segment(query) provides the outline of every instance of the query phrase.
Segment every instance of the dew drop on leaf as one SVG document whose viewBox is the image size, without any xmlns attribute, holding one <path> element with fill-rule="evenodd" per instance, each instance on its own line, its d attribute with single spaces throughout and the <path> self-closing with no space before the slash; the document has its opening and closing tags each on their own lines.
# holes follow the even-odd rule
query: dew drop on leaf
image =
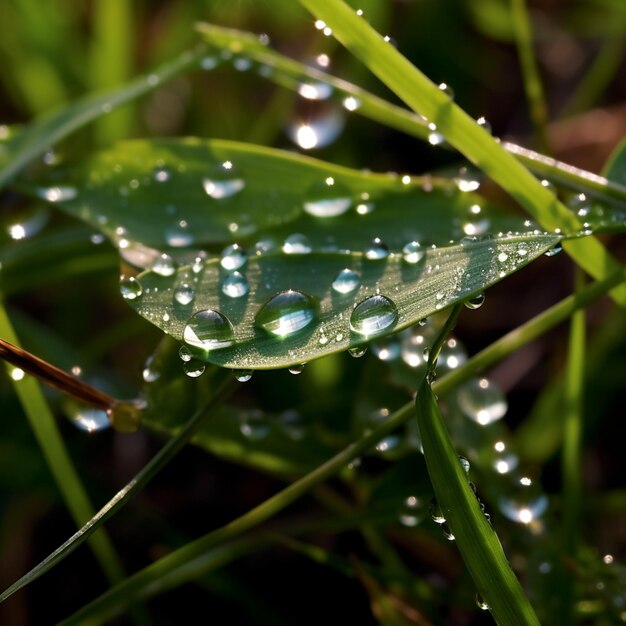
<svg viewBox="0 0 626 626">
<path fill-rule="evenodd" d="M 287 236 L 283 244 L 282 249 L 286 254 L 307 254 L 311 252 L 312 248 L 309 240 L 305 235 L 298 233 Z"/>
<path fill-rule="evenodd" d="M 360 278 L 355 272 L 348 268 L 345 268 L 340 271 L 332 283 L 332 289 L 339 294 L 344 295 L 351 293 L 357 289 L 360 285 Z"/>
<path fill-rule="evenodd" d="M 184 306 L 191 304 L 194 299 L 195 295 L 195 291 L 193 287 L 187 283 L 183 283 L 175 288 L 174 293 L 174 299 L 179 305 Z"/>
<path fill-rule="evenodd" d="M 183 332 L 183 339 L 188 345 L 208 351 L 228 347 L 234 343 L 234 336 L 232 324 L 223 314 L 218 311 L 211 309 L 199 311 L 192 316 L 186 325 Z"/>
<path fill-rule="evenodd" d="M 222 283 L 222 292 L 227 296 L 231 298 L 239 298 L 245 296 L 249 291 L 249 285 L 247 279 L 239 272 L 235 271 L 224 279 Z"/>
<path fill-rule="evenodd" d="M 415 241 L 411 241 L 404 246 L 402 250 L 403 259 L 406 263 L 411 264 L 416 264 L 425 256 L 425 251 L 422 247 L 419 242 Z"/>
<path fill-rule="evenodd" d="M 299 332 L 311 324 L 318 317 L 318 301 L 313 297 L 296 290 L 288 290 L 279 293 L 270 298 L 261 308 L 255 318 L 255 325 L 271 335 L 279 337 L 285 337 Z"/>
<path fill-rule="evenodd" d="M 121 277 L 119 286 L 122 297 L 127 300 L 134 300 L 140 297 L 143 291 L 140 282 L 136 278 L 132 277 L 125 277 Z"/>
<path fill-rule="evenodd" d="M 244 266 L 248 258 L 247 251 L 237 244 L 233 244 L 225 248 L 220 255 L 220 264 L 225 270 L 230 271 L 237 270 Z"/>
<path fill-rule="evenodd" d="M 485 301 L 485 297 L 484 293 L 480 293 L 474 296 L 473 296 L 464 302 L 465 307 L 471 310 L 474 310 L 479 308 L 483 305 Z"/>
<path fill-rule="evenodd" d="M 350 317 L 350 327 L 354 332 L 366 337 L 378 334 L 391 329 L 396 323 L 398 319 L 398 311 L 396 306 L 388 297 L 381 295 L 374 295 L 365 299 L 355 306 Z"/>
<path fill-rule="evenodd" d="M 369 245 L 364 251 L 365 258 L 369 260 L 381 260 L 387 258 L 389 254 L 389 248 L 380 238 L 376 237 Z"/>
</svg>

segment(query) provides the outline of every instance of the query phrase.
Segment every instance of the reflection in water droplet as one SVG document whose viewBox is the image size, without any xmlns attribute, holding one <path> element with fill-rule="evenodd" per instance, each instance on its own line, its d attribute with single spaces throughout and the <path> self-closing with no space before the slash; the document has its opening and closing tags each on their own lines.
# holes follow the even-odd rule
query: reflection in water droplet
<svg viewBox="0 0 626 626">
<path fill-rule="evenodd" d="M 348 268 L 345 268 L 338 273 L 332 284 L 332 289 L 339 294 L 345 295 L 354 292 L 360 285 L 360 278 L 355 272 Z"/>
<path fill-rule="evenodd" d="M 353 331 L 364 336 L 372 336 L 391 329 L 396 323 L 398 319 L 398 312 L 394 303 L 388 298 L 382 295 L 375 295 L 369 297 L 357 304 L 352 313 L 350 319 L 350 326 Z"/>
<path fill-rule="evenodd" d="M 79 408 L 72 416 L 71 419 L 72 424 L 82 431 L 93 432 L 103 430 L 109 428 L 111 424 L 108 416 L 105 410 L 86 407 Z"/>
<path fill-rule="evenodd" d="M 206 309 L 195 313 L 190 319 L 184 329 L 183 334 L 183 340 L 190 345 L 208 351 L 228 347 L 234 343 L 234 336 L 232 324 L 221 312 L 210 309 Z"/>
<path fill-rule="evenodd" d="M 380 238 L 376 237 L 364 251 L 365 258 L 369 260 L 379 260 L 387 258 L 389 254 L 389 248 Z"/>
<path fill-rule="evenodd" d="M 417 241 L 413 241 L 406 244 L 402 249 L 403 259 L 406 263 L 415 264 L 419 262 L 425 255 L 425 251 Z"/>
<path fill-rule="evenodd" d="M 477 309 L 481 307 L 485 301 L 485 293 L 479 293 L 464 301 L 465 307 L 471 310 Z"/>
<path fill-rule="evenodd" d="M 204 362 L 194 358 L 188 359 L 190 360 L 183 361 L 183 369 L 186 375 L 191 378 L 196 378 L 202 375 L 206 369 L 206 365 Z"/>
<path fill-rule="evenodd" d="M 318 304 L 315 298 L 295 290 L 287 290 L 273 296 L 262 306 L 255 318 L 255 325 L 272 335 L 279 337 L 285 337 L 299 332 L 311 324 L 318 317 Z"/>
<path fill-rule="evenodd" d="M 237 270 L 241 268 L 246 263 L 248 256 L 246 250 L 237 244 L 233 244 L 225 248 L 220 255 L 220 263 L 223 268 L 228 271 Z"/>
<path fill-rule="evenodd" d="M 195 296 L 195 291 L 193 287 L 187 283 L 183 283 L 175 288 L 174 293 L 174 300 L 179 304 L 183 306 L 187 306 L 194 300 Z"/>
<path fill-rule="evenodd" d="M 253 370 L 245 369 L 241 369 L 237 370 L 233 370 L 233 375 L 237 381 L 243 383 L 248 382 L 252 378 L 253 374 Z"/>
<path fill-rule="evenodd" d="M 303 234 L 296 233 L 288 236 L 283 243 L 282 250 L 287 254 L 307 254 L 311 252 L 312 248 L 309 239 Z"/>
<path fill-rule="evenodd" d="M 222 283 L 222 292 L 227 296 L 231 298 L 239 298 L 245 296 L 249 291 L 249 285 L 247 279 L 240 273 L 236 271 L 227 276 Z"/>
<path fill-rule="evenodd" d="M 457 401 L 459 406 L 465 415 L 474 421 L 481 425 L 488 425 L 500 419 L 506 414 L 508 407 L 506 399 L 503 393 L 497 385 L 484 378 L 480 379 L 476 378 L 470 380 L 458 389 L 457 396 Z"/>
<path fill-rule="evenodd" d="M 349 355 L 354 358 L 360 358 L 364 356 L 366 354 L 367 350 L 367 346 L 366 345 L 362 345 L 360 346 L 356 346 L 349 349 L 348 352 Z"/>
<path fill-rule="evenodd" d="M 155 260 L 151 267 L 152 271 L 162 276 L 166 277 L 171 276 L 175 273 L 176 269 L 175 263 L 173 259 L 169 254 L 163 253 Z"/>
<path fill-rule="evenodd" d="M 121 276 L 119 286 L 120 292 L 123 298 L 127 300 L 134 300 L 142 295 L 143 290 L 141 285 L 137 279 L 133 277 L 129 277 Z"/>
</svg>

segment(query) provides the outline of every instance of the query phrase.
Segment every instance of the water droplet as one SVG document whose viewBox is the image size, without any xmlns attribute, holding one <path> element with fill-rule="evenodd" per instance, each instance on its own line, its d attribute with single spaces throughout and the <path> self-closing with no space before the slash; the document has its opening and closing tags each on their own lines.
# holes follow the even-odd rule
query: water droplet
<svg viewBox="0 0 626 626">
<path fill-rule="evenodd" d="M 468 474 L 470 470 L 471 465 L 467 458 L 463 456 L 459 456 L 459 461 L 461 466 L 465 473 L 466 474 Z"/>
<path fill-rule="evenodd" d="M 376 237 L 364 251 L 365 258 L 369 260 L 379 260 L 387 258 L 389 254 L 389 248 L 380 238 Z"/>
<path fill-rule="evenodd" d="M 360 285 L 360 278 L 355 272 L 348 268 L 345 268 L 338 273 L 332 284 L 332 289 L 339 294 L 345 295 L 354 292 Z"/>
<path fill-rule="evenodd" d="M 206 194 L 210 197 L 218 200 L 231 197 L 242 191 L 245 187 L 245 182 L 243 178 L 239 177 L 231 161 L 228 160 L 216 166 L 210 176 L 203 179 L 203 187 Z"/>
<path fill-rule="evenodd" d="M 529 524 L 543 515 L 548 507 L 548 498 L 534 482 L 528 476 L 523 476 L 513 481 L 511 486 L 507 488 L 507 493 L 497 498 L 497 505 L 502 514 L 512 521 L 524 524 Z"/>
<path fill-rule="evenodd" d="M 476 593 L 475 599 L 477 607 L 481 610 L 486 611 L 490 609 L 489 605 L 487 604 L 479 593 Z"/>
<path fill-rule="evenodd" d="M 307 198 L 303 205 L 304 211 L 309 214 L 316 217 L 335 217 L 343 214 L 351 207 L 352 203 L 348 190 L 343 186 L 335 182 L 333 177 L 328 177 L 326 180 L 318 182 L 311 187 L 306 194 Z"/>
<path fill-rule="evenodd" d="M 478 125 L 485 129 L 488 133 L 492 134 L 492 127 L 488 120 L 483 116 L 480 116 L 476 121 Z"/>
<path fill-rule="evenodd" d="M 311 252 L 312 248 L 309 239 L 303 234 L 296 233 L 288 236 L 283 243 L 282 250 L 287 254 L 307 254 Z"/>
<path fill-rule="evenodd" d="M 166 182 L 171 178 L 171 173 L 166 167 L 160 166 L 153 171 L 152 175 L 153 179 L 157 182 Z"/>
<path fill-rule="evenodd" d="M 234 370 L 233 373 L 234 376 L 237 381 L 243 383 L 248 382 L 252 378 L 253 374 L 253 370 L 245 369 L 240 369 L 238 370 Z"/>
<path fill-rule="evenodd" d="M 244 437 L 253 440 L 258 440 L 262 439 L 268 435 L 270 431 L 269 425 L 263 414 L 259 411 L 251 411 L 241 416 L 240 422 L 240 431 Z"/>
<path fill-rule="evenodd" d="M 418 498 L 414 496 L 410 496 L 403 500 L 401 511 L 398 520 L 403 526 L 410 527 L 415 527 L 421 522 L 424 516 L 424 506 L 422 501 Z"/>
<path fill-rule="evenodd" d="M 279 293 L 270 298 L 261 308 L 255 318 L 255 325 L 272 335 L 280 337 L 285 337 L 299 332 L 311 324 L 318 317 L 318 303 L 313 297 L 295 290 L 288 290 Z"/>
<path fill-rule="evenodd" d="M 82 431 L 93 432 L 103 430 L 109 428 L 111 424 L 105 410 L 88 407 L 82 407 L 72 414 L 71 419 L 72 424 Z"/>
<path fill-rule="evenodd" d="M 361 105 L 361 101 L 353 96 L 348 96 L 343 99 L 342 104 L 345 109 L 351 112 L 356 111 Z"/>
<path fill-rule="evenodd" d="M 372 344 L 371 347 L 372 353 L 380 360 L 386 362 L 390 362 L 398 359 L 401 354 L 401 344 L 398 338 L 394 336 L 387 340 L 379 341 Z"/>
<path fill-rule="evenodd" d="M 432 122 L 428 124 L 429 133 L 428 136 L 428 141 L 431 145 L 436 146 L 441 145 L 445 143 L 445 139 L 443 135 L 437 131 L 437 125 Z"/>
<path fill-rule="evenodd" d="M 467 361 L 467 354 L 464 348 L 460 342 L 451 336 L 444 344 L 438 358 L 440 365 L 448 369 L 455 369 L 463 364 Z"/>
<path fill-rule="evenodd" d="M 76 188 L 65 186 L 57 186 L 38 190 L 37 193 L 40 197 L 49 202 L 61 202 L 73 200 L 78 196 L 78 192 Z"/>
<path fill-rule="evenodd" d="M 137 279 L 133 277 L 128 277 L 122 276 L 120 279 L 120 285 L 119 283 L 120 292 L 123 298 L 130 301 L 134 300 L 138 298 L 142 295 L 143 290 L 141 285 Z"/>
<path fill-rule="evenodd" d="M 454 541 L 455 537 L 450 528 L 447 522 L 443 522 L 440 527 L 443 534 L 446 539 L 450 541 Z"/>
<path fill-rule="evenodd" d="M 480 186 L 480 181 L 475 173 L 470 171 L 467 167 L 462 167 L 455 178 L 455 182 L 459 190 L 463 192 L 469 192 L 476 191 Z"/>
<path fill-rule="evenodd" d="M 476 378 L 469 381 L 459 388 L 457 395 L 457 401 L 459 406 L 465 415 L 479 424 L 484 426 L 492 423 L 500 419 L 506 414 L 508 407 L 506 398 L 498 386 L 484 378 L 480 379 Z"/>
<path fill-rule="evenodd" d="M 292 142 L 304 150 L 326 147 L 334 142 L 340 136 L 345 124 L 345 116 L 342 110 L 331 107 L 319 111 L 314 117 L 305 121 L 299 120 L 286 126 L 286 132 Z"/>
<path fill-rule="evenodd" d="M 407 263 L 412 264 L 416 264 L 425 256 L 425 251 L 420 244 L 416 241 L 411 241 L 404 246 L 402 250 L 403 260 Z"/>
<path fill-rule="evenodd" d="M 300 84 L 298 87 L 298 91 L 299 95 L 308 100 L 324 100 L 329 98 L 332 94 L 333 88 L 330 84 L 322 82 L 306 82 Z"/>
<path fill-rule="evenodd" d="M 179 349 L 179 358 L 184 362 L 189 362 L 193 357 L 193 356 L 189 348 L 185 345 L 181 345 Z"/>
<path fill-rule="evenodd" d="M 228 271 L 237 270 L 244 266 L 248 257 L 246 250 L 237 244 L 233 244 L 225 248 L 222 252 L 220 258 L 220 263 L 223 268 Z"/>
<path fill-rule="evenodd" d="M 174 291 L 174 300 L 179 304 L 183 306 L 187 306 L 194 300 L 195 296 L 195 291 L 193 287 L 187 283 L 183 283 L 176 287 Z"/>
<path fill-rule="evenodd" d="M 208 351 L 228 347 L 234 343 L 234 336 L 232 324 L 222 313 L 212 309 L 208 309 L 196 312 L 189 320 L 183 331 L 183 340 L 189 345 Z"/>
<path fill-rule="evenodd" d="M 483 219 L 465 223 L 462 228 L 465 235 L 472 236 L 476 236 L 485 235 L 489 230 L 491 226 L 490 220 L 486 219 Z"/>
<path fill-rule="evenodd" d="M 562 251 L 562 246 L 559 242 L 557 244 L 547 251 L 545 252 L 545 256 L 550 257 L 556 256 L 558 254 Z"/>
<path fill-rule="evenodd" d="M 443 82 L 438 85 L 439 89 L 447 95 L 450 99 L 454 99 L 454 91 L 447 83 Z"/>
<path fill-rule="evenodd" d="M 254 251 L 255 255 L 260 256 L 267 254 L 271 252 L 276 249 L 277 245 L 275 240 L 269 237 L 260 240 L 254 244 Z"/>
<path fill-rule="evenodd" d="M 235 271 L 227 276 L 222 283 L 222 292 L 227 296 L 233 298 L 239 298 L 245 296 L 249 291 L 249 285 L 247 279 L 239 272 Z"/>
<path fill-rule="evenodd" d="M 429 508 L 429 513 L 431 518 L 434 522 L 438 524 L 442 524 L 446 522 L 446 519 L 440 506 L 436 498 L 433 498 L 430 503 Z"/>
<path fill-rule="evenodd" d="M 175 273 L 176 269 L 176 265 L 173 259 L 169 254 L 163 253 L 155 259 L 151 267 L 152 271 L 162 276 L 167 277 L 171 276 Z"/>
<path fill-rule="evenodd" d="M 348 353 L 351 357 L 356 358 L 360 358 L 364 356 L 366 354 L 367 350 L 367 346 L 366 345 L 362 345 L 360 346 L 356 346 L 348 349 Z"/>
<path fill-rule="evenodd" d="M 394 303 L 388 298 L 382 295 L 375 295 L 367 298 L 357 304 L 352 313 L 350 319 L 350 326 L 353 331 L 364 336 L 372 336 L 390 330 L 396 323 L 398 319 L 398 312 Z"/>
<path fill-rule="evenodd" d="M 471 310 L 479 309 L 483 304 L 485 300 L 485 293 L 479 293 L 464 301 L 465 307 Z"/>
<path fill-rule="evenodd" d="M 145 382 L 148 383 L 156 382 L 160 377 L 161 374 L 159 370 L 154 368 L 154 355 L 151 355 L 146 361 L 143 368 L 142 373 L 142 377 Z"/>
<path fill-rule="evenodd" d="M 304 369 L 305 365 L 304 363 L 302 364 L 294 365 L 288 368 L 289 373 L 293 375 L 298 375 L 302 373 Z"/>
<path fill-rule="evenodd" d="M 197 378 L 203 374 L 206 368 L 206 364 L 204 362 L 194 358 L 192 358 L 186 361 L 183 361 L 183 369 L 186 375 L 191 378 Z"/>
</svg>

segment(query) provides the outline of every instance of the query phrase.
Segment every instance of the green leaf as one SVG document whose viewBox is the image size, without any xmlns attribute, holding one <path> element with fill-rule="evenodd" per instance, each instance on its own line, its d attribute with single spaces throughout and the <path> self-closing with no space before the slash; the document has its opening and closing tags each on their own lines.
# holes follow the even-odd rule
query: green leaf
<svg viewBox="0 0 626 626">
<path fill-rule="evenodd" d="M 417 417 L 428 469 L 438 503 L 454 536 L 465 563 L 481 596 L 488 605 L 496 622 L 502 626 L 518 626 L 539 625 L 538 620 L 506 558 L 497 535 L 483 514 L 448 434 L 435 397 L 425 378 L 418 390 L 416 401 Z"/>
<path fill-rule="evenodd" d="M 423 250 L 424 257 L 417 263 L 407 263 L 402 254 L 392 253 L 382 260 L 369 260 L 364 253 L 317 252 L 306 254 L 278 253 L 252 257 L 243 271 L 250 292 L 241 297 L 229 297 L 222 291 L 226 274 L 217 259 L 208 260 L 197 273 L 188 265 L 168 277 L 153 271 L 142 272 L 133 282 L 135 298 L 127 300 L 135 310 L 169 335 L 202 349 L 195 355 L 213 363 L 232 368 L 268 369 L 291 366 L 366 343 L 373 338 L 407 327 L 435 312 L 481 291 L 540 255 L 558 242 L 556 235 L 529 235 L 506 236 Z M 345 267 L 359 277 L 360 286 L 344 295 L 331 286 Z M 194 297 L 182 305 L 178 299 L 181 288 Z"/>
</svg>

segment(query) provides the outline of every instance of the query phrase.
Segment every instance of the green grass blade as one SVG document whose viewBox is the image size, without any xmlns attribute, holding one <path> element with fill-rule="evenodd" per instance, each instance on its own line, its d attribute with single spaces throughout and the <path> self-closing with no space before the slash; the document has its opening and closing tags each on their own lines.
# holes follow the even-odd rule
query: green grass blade
<svg viewBox="0 0 626 626">
<path fill-rule="evenodd" d="M 95 514 L 73 535 L 53 552 L 21 578 L 0 594 L 0 602 L 5 600 L 20 589 L 32 582 L 54 567 L 68 556 L 86 540 L 92 541 L 100 535 L 92 536 L 95 531 L 119 511 L 139 493 L 148 483 L 189 441 L 210 415 L 215 406 L 222 402 L 234 385 L 231 377 L 222 372 L 215 382 L 211 397 L 185 424 L 141 470 L 138 474 Z"/>
<path fill-rule="evenodd" d="M 286 88 L 297 92 L 303 81 L 326 83 L 333 87 L 335 94 L 343 99 L 352 98 L 351 108 L 356 106 L 354 113 L 423 140 L 427 140 L 430 132 L 426 123 L 422 117 L 413 112 L 389 102 L 345 80 L 293 60 L 260 44 L 258 38 L 248 33 L 201 22 L 196 28 L 211 47 L 230 50 L 234 53 L 241 54 L 272 70 L 267 78 Z M 501 142 L 501 146 L 537 175 L 577 191 L 599 199 L 626 204 L 626 188 L 615 182 L 509 142 Z"/>
<path fill-rule="evenodd" d="M 550 153 L 547 133 L 547 126 L 549 119 L 547 106 L 533 48 L 531 26 L 525 0 L 510 0 L 513 24 L 528 106 L 540 149 L 544 153 Z"/>
<path fill-rule="evenodd" d="M 450 527 L 465 563 L 481 596 L 489 606 L 493 617 L 500 626 L 527 626 L 540 624 L 508 562 L 496 533 L 481 510 L 477 499 L 469 485 L 466 474 L 460 463 L 444 423 L 431 387 L 424 378 L 417 394 L 416 401 L 417 418 L 426 461 L 436 497 Z"/>
<path fill-rule="evenodd" d="M 300 0 L 301 4 L 330 27 L 335 37 L 414 110 L 436 125 L 438 131 L 457 149 L 501 186 L 545 228 L 550 231 L 557 229 L 565 231 L 581 230 L 582 225 L 576 216 L 571 212 L 524 167 L 513 156 L 506 152 L 488 132 L 481 127 L 423 74 L 341 0 Z M 569 255 L 596 279 L 601 279 L 619 268 L 620 264 L 595 240 L 587 238 L 583 246 L 573 245 L 567 247 Z M 621 286 L 612 292 L 612 296 L 622 305 L 626 305 L 626 286 Z"/>
<path fill-rule="evenodd" d="M 84 488 L 67 452 L 53 416 L 36 379 L 28 376 L 14 384 L 15 390 L 55 481 L 72 516 L 79 527 L 93 516 L 94 511 Z M 103 531 L 90 539 L 90 546 L 108 579 L 112 582 L 121 580 L 124 576 L 120 561 L 107 534 Z M 0 335 L 15 345 L 20 345 L 4 308 L 0 305 Z"/>
<path fill-rule="evenodd" d="M 42 154 L 57 142 L 78 129 L 118 107 L 156 89 L 160 85 L 196 66 L 197 62 L 203 55 L 204 50 L 198 50 L 193 53 L 189 52 L 183 54 L 177 59 L 161 66 L 149 75 L 137 78 L 123 86 L 101 94 L 91 94 L 37 120 L 8 142 L 2 156 L 3 167 L 0 171 L 0 189 L 33 160 Z"/>
</svg>

